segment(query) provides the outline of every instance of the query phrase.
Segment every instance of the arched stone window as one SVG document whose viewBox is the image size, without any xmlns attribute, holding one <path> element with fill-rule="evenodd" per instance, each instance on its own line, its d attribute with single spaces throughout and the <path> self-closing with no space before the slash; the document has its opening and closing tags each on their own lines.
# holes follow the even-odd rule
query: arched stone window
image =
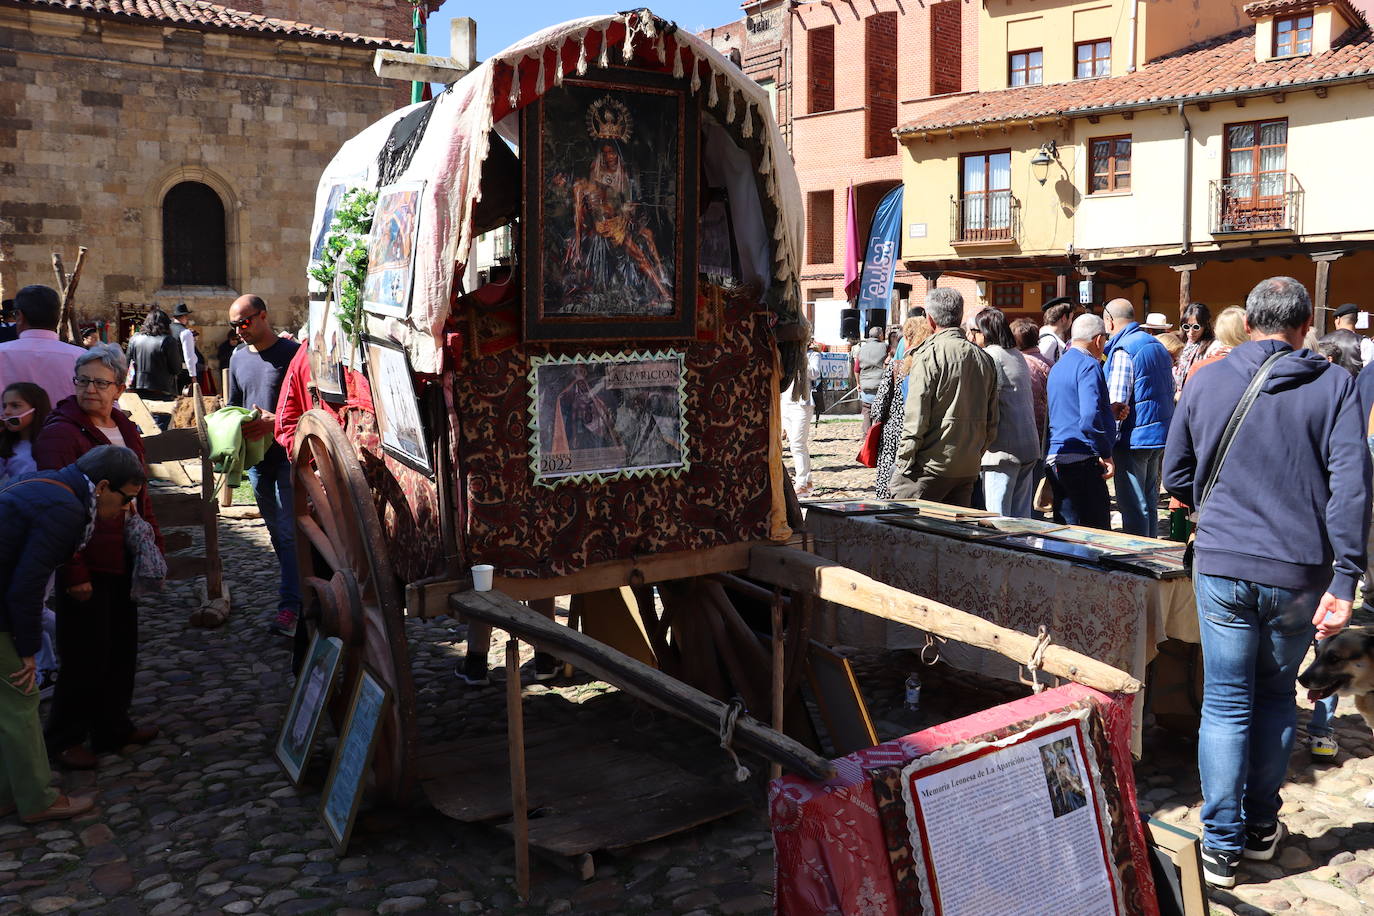
<svg viewBox="0 0 1374 916">
<path fill-rule="evenodd" d="M 224 205 L 216 191 L 207 185 L 196 181 L 183 181 L 169 189 L 162 201 L 163 286 L 227 286 L 226 226 Z"/>
</svg>

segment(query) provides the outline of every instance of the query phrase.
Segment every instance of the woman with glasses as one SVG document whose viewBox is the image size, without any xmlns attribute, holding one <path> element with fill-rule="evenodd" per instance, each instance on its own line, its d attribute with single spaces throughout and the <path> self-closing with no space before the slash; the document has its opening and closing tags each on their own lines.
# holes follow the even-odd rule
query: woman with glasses
<svg viewBox="0 0 1374 916">
<path fill-rule="evenodd" d="M 94 769 L 99 753 L 115 752 L 129 744 L 146 744 L 158 735 L 155 726 L 136 727 L 129 717 L 137 660 L 137 606 L 132 596 L 131 557 L 125 546 L 125 515 L 96 521 L 89 540 L 57 573 L 58 617 L 57 638 L 60 667 L 54 700 L 45 731 L 50 754 L 68 769 Z M 128 364 L 116 344 L 99 344 L 76 358 L 73 381 L 77 393 L 57 403 L 34 444 L 34 456 L 39 469 L 64 468 L 92 449 L 105 444 L 128 447 L 144 464 L 145 450 L 137 427 L 115 405 L 123 389 Z M 152 527 L 159 551 L 164 545 L 151 508 L 146 484 L 121 496 L 129 510 L 143 517 Z"/>
<path fill-rule="evenodd" d="M 1213 329 L 1211 312 L 1207 305 L 1196 302 L 1188 305 L 1182 316 L 1179 332 L 1183 340 L 1183 348 L 1175 359 L 1173 370 L 1176 400 L 1189 376 L 1189 370 L 1198 362 L 1211 356 L 1220 345 L 1217 341 Z"/>
</svg>

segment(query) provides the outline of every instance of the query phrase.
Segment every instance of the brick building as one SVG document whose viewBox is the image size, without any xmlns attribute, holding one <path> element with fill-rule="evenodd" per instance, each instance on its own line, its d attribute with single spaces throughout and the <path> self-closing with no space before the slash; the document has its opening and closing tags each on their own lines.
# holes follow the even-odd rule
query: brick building
<svg viewBox="0 0 1374 916">
<path fill-rule="evenodd" d="M 884 0 L 855 4 L 762 0 L 742 5 L 746 16 L 737 22 L 702 33 L 721 51 L 735 50 L 745 73 L 766 85 L 776 87 L 778 121 L 793 153 L 804 199 L 806 222 L 802 283 L 804 300 L 843 298 L 846 201 L 850 183 L 854 186 L 861 247 L 874 211 L 884 195 L 902 183 L 902 167 L 895 127 L 978 89 L 978 4 L 968 0 L 950 0 L 926 5 Z M 922 304 L 929 281 L 919 274 L 899 268 L 892 320 L 900 320 L 907 306 Z M 972 280 L 946 278 L 941 284 L 960 288 L 972 304 L 978 295 Z M 750 23 L 771 16 L 767 29 Z"/>
<path fill-rule="evenodd" d="M 0 0 L 0 262 L 0 288 L 7 298 L 26 283 L 54 284 L 50 253 L 61 251 L 70 270 L 79 245 L 89 249 L 76 301 L 79 318 L 116 318 L 116 304 L 190 304 L 204 325 L 222 325 L 228 305 L 241 292 L 255 292 L 268 300 L 281 327 L 295 326 L 305 302 L 310 221 L 318 176 L 343 141 L 408 99 L 409 86 L 377 78 L 370 63 L 377 48 L 410 48 L 410 5 L 402 0 L 244 0 L 233 8 L 198 0 Z M 225 333 L 222 328 L 205 334 L 201 348 L 209 353 Z"/>
</svg>

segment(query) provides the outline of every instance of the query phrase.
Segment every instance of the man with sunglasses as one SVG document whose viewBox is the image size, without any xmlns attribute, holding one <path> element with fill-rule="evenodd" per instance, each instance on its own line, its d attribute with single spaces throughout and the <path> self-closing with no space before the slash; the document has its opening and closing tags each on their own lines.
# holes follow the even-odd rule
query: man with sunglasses
<svg viewBox="0 0 1374 916">
<path fill-rule="evenodd" d="M 60 341 L 57 331 L 61 300 L 55 290 L 41 285 L 30 285 L 20 290 L 14 300 L 17 319 L 18 338 L 0 345 L 0 391 L 16 382 L 31 382 L 39 385 L 49 396 L 51 403 L 56 404 L 75 393 L 72 381 L 72 367 L 75 360 L 85 352 L 83 348 Z"/>
<path fill-rule="evenodd" d="M 233 301 L 229 311 L 229 324 L 243 342 L 230 358 L 229 405 L 260 411 L 260 418 L 243 423 L 243 434 L 250 439 L 271 438 L 274 434 L 276 405 L 291 362 L 300 346 L 297 342 L 278 336 L 271 324 L 266 303 L 256 295 L 244 295 Z M 288 636 L 293 635 L 302 602 L 294 543 L 295 522 L 291 464 L 285 449 L 273 440 L 261 462 L 248 471 L 259 510 L 266 525 L 280 566 L 280 582 L 277 614 L 269 626 L 273 631 Z"/>
</svg>

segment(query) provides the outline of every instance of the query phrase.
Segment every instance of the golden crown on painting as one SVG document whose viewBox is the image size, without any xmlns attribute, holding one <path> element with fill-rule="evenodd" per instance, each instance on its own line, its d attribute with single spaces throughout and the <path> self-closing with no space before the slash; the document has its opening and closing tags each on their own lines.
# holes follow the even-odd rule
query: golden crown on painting
<svg viewBox="0 0 1374 916">
<path fill-rule="evenodd" d="M 586 119 L 589 135 L 595 139 L 607 139 L 627 142 L 631 136 L 633 119 L 627 107 L 621 102 L 607 95 L 593 102 L 588 106 Z"/>
</svg>

